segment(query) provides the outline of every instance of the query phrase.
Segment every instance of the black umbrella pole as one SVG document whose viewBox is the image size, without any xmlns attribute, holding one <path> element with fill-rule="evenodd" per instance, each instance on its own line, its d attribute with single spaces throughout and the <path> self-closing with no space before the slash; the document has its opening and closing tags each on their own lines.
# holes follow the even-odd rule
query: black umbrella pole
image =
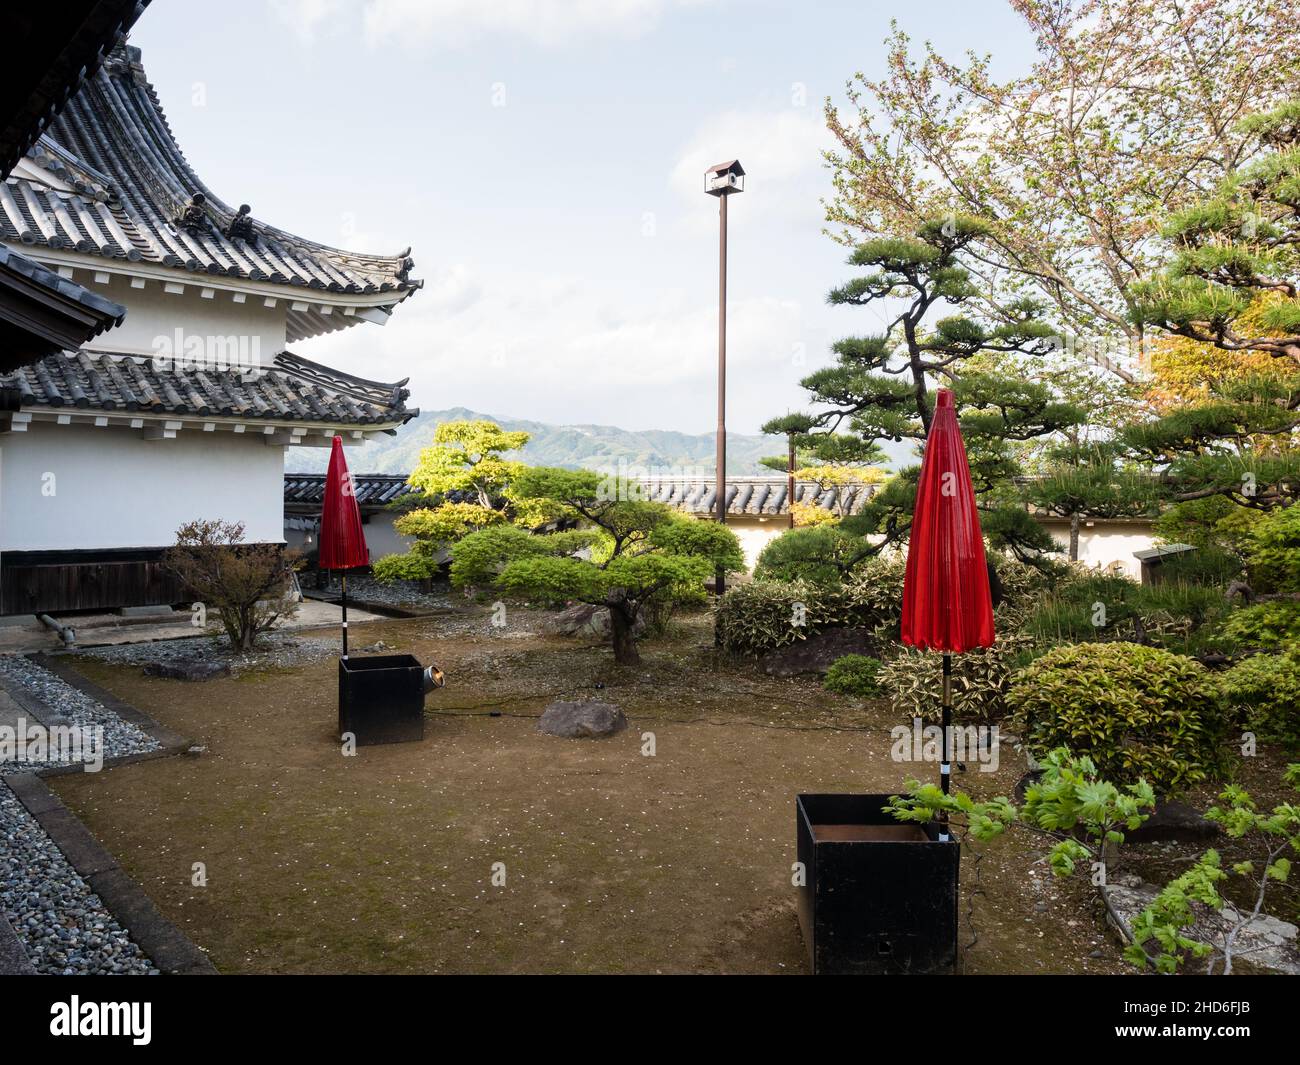
<svg viewBox="0 0 1300 1065">
<path fill-rule="evenodd" d="M 343 571 L 341 576 L 342 584 L 341 598 L 342 620 L 342 657 L 344 661 L 348 661 L 348 632 L 346 571 Z"/>
<path fill-rule="evenodd" d="M 944 653 L 942 671 L 942 707 L 941 750 L 941 786 L 943 794 L 947 796 L 950 792 L 951 766 L 949 746 L 951 727 L 952 687 L 951 673 L 952 667 L 951 655 Z M 940 815 L 940 841 L 949 840 L 948 827 L 948 814 L 944 810 Z"/>
</svg>

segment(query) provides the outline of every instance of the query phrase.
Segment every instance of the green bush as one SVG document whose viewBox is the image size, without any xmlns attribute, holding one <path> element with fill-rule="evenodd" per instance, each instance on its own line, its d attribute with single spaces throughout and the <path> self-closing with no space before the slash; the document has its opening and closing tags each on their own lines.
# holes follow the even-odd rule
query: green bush
<svg viewBox="0 0 1300 1065">
<path fill-rule="evenodd" d="M 439 567 L 437 560 L 431 556 L 412 552 L 407 554 L 392 554 L 381 557 L 372 564 L 372 574 L 375 579 L 383 583 L 392 583 L 402 580 L 420 581 L 430 579 L 437 575 Z"/>
<path fill-rule="evenodd" d="M 986 721 L 1000 719 L 1006 712 L 1006 698 L 1013 676 L 1028 655 L 1033 641 L 1023 634 L 1000 634 L 992 647 L 953 656 L 952 692 L 955 718 L 965 721 Z M 880 670 L 879 680 L 894 709 L 909 718 L 938 716 L 942 693 L 942 654 L 908 647 Z"/>
<path fill-rule="evenodd" d="M 1279 647 L 1300 642 L 1300 601 L 1288 600 L 1270 600 L 1241 608 L 1230 614 L 1222 627 L 1222 634 L 1240 647 L 1250 649 Z"/>
<path fill-rule="evenodd" d="M 868 698 L 879 695 L 882 690 L 877 677 L 882 665 L 878 659 L 866 655 L 850 654 L 837 659 L 830 667 L 824 680 L 824 689 L 844 695 Z"/>
<path fill-rule="evenodd" d="M 1093 758 L 1101 777 L 1126 785 L 1143 778 L 1160 794 L 1180 791 L 1222 769 L 1218 744 L 1224 727 L 1215 681 L 1198 662 L 1158 648 L 1122 642 L 1080 644 L 1053 649 L 1016 674 L 1006 701 L 1012 712 L 1010 723 L 1032 755 L 1040 758 L 1057 747 L 1067 747 L 1073 755 Z"/>
<path fill-rule="evenodd" d="M 1281 593 L 1300 592 L 1300 507 L 1293 506 L 1272 511 L 1252 527 L 1250 541 L 1247 549 L 1252 585 L 1257 593 Z"/>
<path fill-rule="evenodd" d="M 782 581 L 802 580 L 820 587 L 833 587 L 841 584 L 846 574 L 845 567 L 854 554 L 863 550 L 864 542 L 861 537 L 850 535 L 834 524 L 790 529 L 769 542 L 759 555 L 754 572 L 755 580 Z"/>
<path fill-rule="evenodd" d="M 775 581 L 757 580 L 728 591 L 718 606 L 715 619 L 718 644 L 730 653 L 759 656 L 809 637 L 826 629 L 845 626 L 866 628 L 885 637 L 896 637 L 901 609 L 904 563 L 901 558 L 876 559 L 864 563 L 844 586 L 826 587 L 803 580 Z"/>
<path fill-rule="evenodd" d="M 1265 740 L 1279 743 L 1290 751 L 1300 750 L 1300 646 L 1293 646 L 1280 655 L 1252 655 L 1215 677 L 1225 704 L 1240 715 L 1240 721 Z"/>
</svg>

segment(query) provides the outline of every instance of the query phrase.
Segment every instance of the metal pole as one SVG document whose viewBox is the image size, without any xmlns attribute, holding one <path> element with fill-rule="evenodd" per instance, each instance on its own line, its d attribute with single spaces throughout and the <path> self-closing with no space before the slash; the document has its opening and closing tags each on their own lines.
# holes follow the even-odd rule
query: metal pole
<svg viewBox="0 0 1300 1065">
<path fill-rule="evenodd" d="M 789 448 L 788 452 L 787 505 L 789 512 L 789 526 L 792 530 L 795 526 L 795 515 L 793 509 L 795 490 L 795 475 L 796 453 L 794 438 L 792 434 L 788 435 Z"/>
<path fill-rule="evenodd" d="M 348 660 L 348 635 L 347 602 L 346 570 L 342 571 L 342 589 L 341 596 L 342 618 L 342 657 L 344 661 Z"/>
<path fill-rule="evenodd" d="M 726 323 L 728 196 L 724 194 L 718 197 L 720 218 L 719 271 L 718 381 L 717 388 L 716 494 L 716 517 L 720 524 L 726 524 L 726 439 L 725 416 L 726 381 Z M 725 570 L 719 565 L 716 574 L 715 593 L 720 596 L 725 593 Z"/>
<path fill-rule="evenodd" d="M 940 767 L 942 792 L 946 797 L 950 792 L 951 765 L 950 761 L 949 738 L 951 727 L 952 686 L 951 676 L 952 663 L 950 654 L 945 653 L 943 657 L 942 674 L 942 717 L 941 762 Z M 949 841 L 947 811 L 942 811 L 939 817 L 939 841 Z"/>
</svg>

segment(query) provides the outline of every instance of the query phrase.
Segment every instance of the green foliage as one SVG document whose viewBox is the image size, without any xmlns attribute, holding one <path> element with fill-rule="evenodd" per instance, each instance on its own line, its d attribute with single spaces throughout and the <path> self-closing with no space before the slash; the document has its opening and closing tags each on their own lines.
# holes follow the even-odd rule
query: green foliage
<svg viewBox="0 0 1300 1065">
<path fill-rule="evenodd" d="M 866 698 L 874 697 L 880 694 L 881 689 L 878 678 L 882 663 L 877 659 L 866 655 L 853 654 L 844 656 L 832 663 L 824 680 L 824 686 L 826 690 L 845 695 Z"/>
<path fill-rule="evenodd" d="M 799 579 L 783 581 L 756 580 L 728 591 L 716 610 L 715 620 L 718 643 L 728 652 L 745 655 L 761 655 L 814 635 L 826 629 L 845 626 L 866 628 L 883 638 L 897 638 L 906 560 L 898 557 L 874 558 L 864 562 L 843 586 L 823 586 Z"/>
<path fill-rule="evenodd" d="M 1074 571 L 1035 601 L 1021 619 L 1021 629 L 1046 647 L 1066 643 L 1137 639 L 1171 650 L 1191 653 L 1205 648 L 1215 640 L 1218 624 L 1229 609 L 1218 587 L 1171 579 L 1156 585 L 1145 586 L 1123 576 Z"/>
<path fill-rule="evenodd" d="M 1039 758 L 1059 746 L 1092 758 L 1104 777 L 1124 784 L 1146 779 L 1160 794 L 1176 793 L 1222 770 L 1222 758 L 1217 746 L 1224 730 L 1214 681 L 1197 662 L 1159 649 L 1126 642 L 1080 644 L 1056 648 L 1017 673 L 1006 701 L 1013 712 L 1012 725 L 1030 753 Z"/>
<path fill-rule="evenodd" d="M 839 585 L 853 566 L 862 561 L 866 544 L 862 537 L 850 534 L 838 525 L 818 525 L 788 530 L 768 543 L 759 555 L 754 572 L 755 579 L 780 581 L 803 580 L 820 587 L 831 587 Z"/>
<path fill-rule="evenodd" d="M 1247 550 L 1253 588 L 1260 593 L 1300 593 L 1300 506 L 1291 506 L 1274 511 L 1253 525 Z"/>
<path fill-rule="evenodd" d="M 1139 968 L 1152 967 L 1158 973 L 1173 974 L 1186 957 L 1204 957 L 1213 950 L 1210 944 L 1189 938 L 1182 932 L 1196 923 L 1196 914 L 1191 905 L 1196 902 L 1218 910 L 1225 904 L 1217 888 L 1229 875 L 1221 869 L 1219 854 L 1212 848 L 1203 854 L 1194 865 L 1168 884 L 1150 905 L 1134 919 L 1131 929 L 1132 941 L 1124 952 L 1125 959 Z M 1147 948 L 1148 942 L 1154 943 L 1154 948 Z"/>
<path fill-rule="evenodd" d="M 414 581 L 431 579 L 438 574 L 438 562 L 431 556 L 412 553 L 386 555 L 374 561 L 372 565 L 372 576 L 382 583 L 392 583 L 402 580 Z"/>
<path fill-rule="evenodd" d="M 1269 649 L 1300 643 L 1300 601 L 1283 599 L 1265 601 L 1238 609 L 1228 616 L 1221 629 L 1222 634 L 1236 645 L 1246 649 Z"/>
<path fill-rule="evenodd" d="M 1000 719 L 1006 712 L 1006 697 L 1015 673 L 1023 663 L 1033 640 L 1017 633 L 1003 633 L 992 647 L 973 650 L 953 658 L 952 689 L 954 716 L 958 721 L 990 721 Z M 909 718 L 934 716 L 942 696 L 942 655 L 909 647 L 887 662 L 880 671 L 879 680 L 895 711 Z"/>
<path fill-rule="evenodd" d="M 744 557 L 734 533 L 728 527 L 684 517 L 663 505 L 642 500 L 639 486 L 590 471 L 534 468 L 519 471 L 511 486 L 516 505 L 538 507 L 581 527 L 576 530 L 533 534 L 505 525 L 476 531 L 453 547 L 451 573 L 453 584 L 493 584 L 506 593 L 554 604 L 573 599 L 609 607 L 615 659 L 622 665 L 638 661 L 633 635 L 635 623 L 645 610 L 661 624 L 672 605 L 702 600 L 704 582 L 719 569 L 731 573 L 744 567 Z"/>
<path fill-rule="evenodd" d="M 1300 749 L 1300 644 L 1295 642 L 1278 655 L 1251 655 L 1215 677 L 1225 702 L 1230 708 L 1240 714 L 1245 725 L 1265 740 L 1279 743 L 1291 751 Z"/>
<path fill-rule="evenodd" d="M 491 585 L 505 565 L 512 561 L 535 557 L 568 555 L 591 547 L 601 539 L 598 531 L 587 529 L 571 530 L 540 536 L 511 525 L 498 525 L 470 534 L 451 548 L 450 581 L 455 588 Z"/>
</svg>

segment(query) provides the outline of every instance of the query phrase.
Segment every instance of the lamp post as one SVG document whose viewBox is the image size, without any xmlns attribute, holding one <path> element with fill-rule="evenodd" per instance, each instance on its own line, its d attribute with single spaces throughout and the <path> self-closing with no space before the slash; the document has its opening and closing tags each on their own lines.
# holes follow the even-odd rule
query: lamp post
<svg viewBox="0 0 1300 1065">
<path fill-rule="evenodd" d="M 726 313 L 728 198 L 731 194 L 743 192 L 745 171 L 737 159 L 710 166 L 705 173 L 705 192 L 718 198 L 720 227 L 719 244 L 719 303 L 716 467 L 715 505 L 717 522 L 726 524 L 726 439 L 725 416 L 726 381 Z M 715 593 L 720 596 L 725 593 L 725 571 L 720 565 L 716 574 Z"/>
</svg>

